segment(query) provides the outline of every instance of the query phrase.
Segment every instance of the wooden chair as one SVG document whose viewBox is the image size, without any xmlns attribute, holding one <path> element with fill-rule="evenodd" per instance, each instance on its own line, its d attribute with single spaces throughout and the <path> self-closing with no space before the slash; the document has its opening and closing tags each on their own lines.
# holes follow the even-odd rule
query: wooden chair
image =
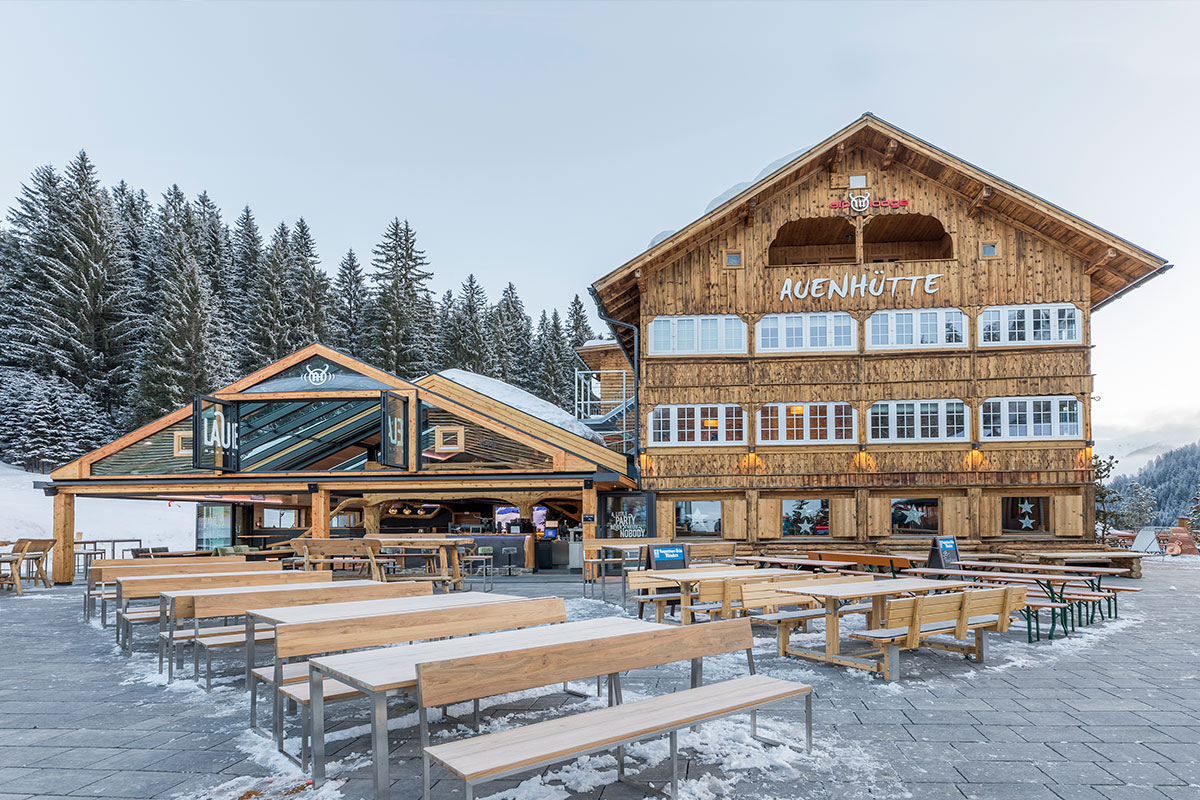
<svg viewBox="0 0 1200 800">
<path fill-rule="evenodd" d="M 900 598 L 888 601 L 885 611 L 884 627 L 851 634 L 851 638 L 861 639 L 880 646 L 883 657 L 883 673 L 888 681 L 900 678 L 899 652 L 924 646 L 974 656 L 977 663 L 984 663 L 986 656 L 986 635 L 988 631 L 1007 632 L 1012 615 L 1021 612 L 1026 606 L 1025 587 L 1010 586 L 1002 589 L 972 590 L 935 595 Z M 935 637 L 949 636 L 951 641 L 931 641 Z M 973 634 L 974 644 L 965 644 L 968 634 Z"/>
<path fill-rule="evenodd" d="M 23 594 L 21 579 L 21 566 L 28 548 L 32 539 L 17 539 L 9 553 L 0 554 L 0 567 L 9 566 L 7 575 L 0 569 L 0 587 L 13 588 L 18 596 Z"/>
<path fill-rule="evenodd" d="M 537 769 L 598 751 L 616 750 L 617 779 L 648 792 L 678 798 L 677 730 L 736 713 L 750 713 L 750 736 L 773 745 L 757 733 L 757 710 L 796 697 L 806 698 L 806 746 L 811 751 L 812 711 L 811 686 L 755 674 L 752 655 L 753 639 L 749 620 L 729 620 L 708 625 L 680 627 L 617 638 L 552 645 L 417 664 L 418 705 L 423 763 L 423 799 L 430 800 L 430 765 L 435 762 L 466 783 L 465 800 L 474 798 L 475 785 L 531 769 Z M 608 677 L 610 706 L 506 730 L 430 746 L 428 709 L 500 694 L 602 676 Z M 619 673 L 686 660 L 692 661 L 692 688 L 624 704 Z M 632 781 L 625 773 L 624 745 L 669 736 L 671 772 L 669 792 Z M 749 675 L 700 686 L 702 658 L 737 651 L 746 651 Z"/>
<path fill-rule="evenodd" d="M 56 539 L 27 539 L 28 544 L 24 552 L 24 560 L 22 565 L 27 571 L 27 576 L 31 579 L 35 587 L 39 579 L 45 588 L 50 588 L 52 584 L 46 569 L 52 550 L 56 543 Z"/>
<path fill-rule="evenodd" d="M 781 658 L 786 655 L 791 632 L 796 629 L 807 631 L 807 622 L 824 617 L 825 610 L 814 598 L 785 591 L 783 589 L 808 588 L 837 583 L 873 582 L 873 576 L 832 576 L 826 573 L 812 573 L 786 577 L 775 581 L 743 584 L 741 588 L 741 601 L 742 613 L 750 617 L 753 622 L 774 626 L 777 630 L 777 653 Z M 839 616 L 852 613 L 865 613 L 871 610 L 871 603 L 844 604 L 839 610 Z M 796 610 L 783 610 L 792 607 Z"/>
</svg>

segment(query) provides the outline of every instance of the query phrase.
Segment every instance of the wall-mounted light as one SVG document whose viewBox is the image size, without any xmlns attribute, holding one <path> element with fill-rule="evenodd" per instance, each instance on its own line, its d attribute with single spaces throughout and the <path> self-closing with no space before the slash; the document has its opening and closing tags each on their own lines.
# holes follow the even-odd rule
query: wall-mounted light
<svg viewBox="0 0 1200 800">
<path fill-rule="evenodd" d="M 867 445 L 865 444 L 860 443 L 858 448 L 860 452 L 865 452 L 867 448 Z"/>
<path fill-rule="evenodd" d="M 978 451 L 980 448 L 980 443 L 978 442 L 972 442 L 971 447 L 972 450 Z"/>
<path fill-rule="evenodd" d="M 1095 443 L 1094 440 L 1086 440 L 1085 445 L 1090 448 L 1094 447 Z"/>
<path fill-rule="evenodd" d="M 316 493 L 319 489 L 319 484 L 315 483 L 307 483 L 307 488 L 310 493 Z"/>
</svg>

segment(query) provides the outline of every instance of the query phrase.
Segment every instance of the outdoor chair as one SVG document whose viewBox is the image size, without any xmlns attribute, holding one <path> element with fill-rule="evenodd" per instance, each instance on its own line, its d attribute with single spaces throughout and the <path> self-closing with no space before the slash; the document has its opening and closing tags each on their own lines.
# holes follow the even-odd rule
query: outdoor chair
<svg viewBox="0 0 1200 800">
<path fill-rule="evenodd" d="M 83 532 L 76 531 L 74 538 L 74 549 L 75 571 L 82 572 L 85 576 L 90 572 L 91 562 L 96 559 L 105 557 L 106 553 L 103 549 L 89 546 L 93 543 L 83 541 Z"/>
<path fill-rule="evenodd" d="M 490 546 L 477 546 L 473 543 L 460 549 L 460 562 L 466 575 L 472 575 L 481 577 L 484 591 L 490 591 L 494 589 L 494 549 Z M 474 582 L 469 583 L 469 588 L 474 588 Z"/>
<path fill-rule="evenodd" d="M 25 539 L 19 539 L 14 544 L 12 550 L 8 553 L 0 554 L 0 587 L 15 589 L 16 595 L 22 595 L 21 576 L 21 565 L 28 547 L 31 540 Z M 8 568 L 7 575 L 2 568 L 5 564 Z"/>
</svg>

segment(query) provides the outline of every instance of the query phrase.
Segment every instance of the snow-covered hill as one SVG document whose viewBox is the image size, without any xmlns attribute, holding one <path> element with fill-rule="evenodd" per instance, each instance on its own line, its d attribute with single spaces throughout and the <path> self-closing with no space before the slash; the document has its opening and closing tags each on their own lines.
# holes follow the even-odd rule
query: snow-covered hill
<svg viewBox="0 0 1200 800">
<path fill-rule="evenodd" d="M 91 498 L 77 499 L 75 513 L 75 530 L 83 532 L 85 540 L 120 537 L 141 538 L 144 546 L 166 546 L 173 550 L 189 550 L 195 547 L 195 503 Z M 49 476 L 26 472 L 0 461 L 0 540 L 12 540 L 18 538 L 51 538 L 52 499 L 32 487 L 35 480 L 49 480 Z"/>
</svg>

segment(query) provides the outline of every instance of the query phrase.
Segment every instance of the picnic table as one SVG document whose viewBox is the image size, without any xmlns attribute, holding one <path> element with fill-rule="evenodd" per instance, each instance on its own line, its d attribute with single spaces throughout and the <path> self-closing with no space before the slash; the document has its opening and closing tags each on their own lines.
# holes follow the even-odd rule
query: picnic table
<svg viewBox="0 0 1200 800">
<path fill-rule="evenodd" d="M 368 538 L 380 541 L 384 550 L 400 551 L 390 554 L 390 560 L 402 568 L 405 558 L 425 558 L 436 562 L 436 576 L 434 580 L 442 584 L 444 593 L 461 587 L 462 577 L 458 547 L 475 542 L 473 537 L 451 536 L 440 537 L 375 535 Z M 423 579 L 423 575 L 416 578 Z"/>
<path fill-rule="evenodd" d="M 1072 562 L 1081 562 L 1104 561 L 1110 563 L 1124 561 L 1129 567 L 1129 573 L 1127 577 L 1131 579 L 1138 579 L 1142 578 L 1141 559 L 1154 554 L 1128 551 L 1063 551 L 1061 552 L 1033 552 L 1028 555 L 1035 557 L 1044 565 L 1067 565 Z"/>
<path fill-rule="evenodd" d="M 117 558 L 117 544 L 124 543 L 134 544 L 136 548 L 143 548 L 143 540 L 140 538 L 127 537 L 129 538 L 110 538 L 82 539 L 74 542 L 75 545 L 84 544 L 108 544 L 113 559 Z M 128 550 L 133 548 L 125 548 Z"/>
<path fill-rule="evenodd" d="M 815 559 L 793 556 L 739 556 L 734 559 L 739 562 L 757 564 L 774 564 L 784 567 L 808 568 L 823 572 L 835 572 L 840 569 L 855 567 L 858 562 Z"/>
<path fill-rule="evenodd" d="M 874 628 L 883 625 L 887 598 L 902 593 L 921 594 L 971 586 L 969 581 L 933 580 L 914 578 L 888 578 L 871 581 L 839 584 L 835 583 L 809 587 L 783 588 L 782 592 L 811 597 L 821 601 L 825 607 L 825 649 L 821 651 L 790 647 L 786 653 L 804 658 L 877 672 L 881 671 L 881 664 L 866 658 L 840 654 L 840 626 L 839 607 L 842 602 L 871 599 L 872 609 L 868 616 L 868 628 Z"/>
<path fill-rule="evenodd" d="M 594 619 L 347 653 L 309 659 L 313 787 L 318 788 L 325 782 L 325 730 L 323 681 L 327 678 L 339 681 L 365 694 L 370 700 L 372 753 L 375 796 L 378 800 L 389 797 L 389 762 L 387 697 L 413 692 L 417 684 L 417 665 L 471 656 L 502 653 L 536 647 L 637 635 L 656 630 L 671 630 L 670 626 L 619 617 Z"/>
<path fill-rule="evenodd" d="M 680 624 L 685 625 L 692 623 L 691 600 L 692 588 L 701 581 L 719 581 L 724 579 L 749 577 L 760 578 L 778 577 L 794 575 L 794 570 L 771 568 L 751 570 L 732 568 L 719 568 L 662 570 L 646 570 L 640 574 L 680 585 Z"/>
</svg>

